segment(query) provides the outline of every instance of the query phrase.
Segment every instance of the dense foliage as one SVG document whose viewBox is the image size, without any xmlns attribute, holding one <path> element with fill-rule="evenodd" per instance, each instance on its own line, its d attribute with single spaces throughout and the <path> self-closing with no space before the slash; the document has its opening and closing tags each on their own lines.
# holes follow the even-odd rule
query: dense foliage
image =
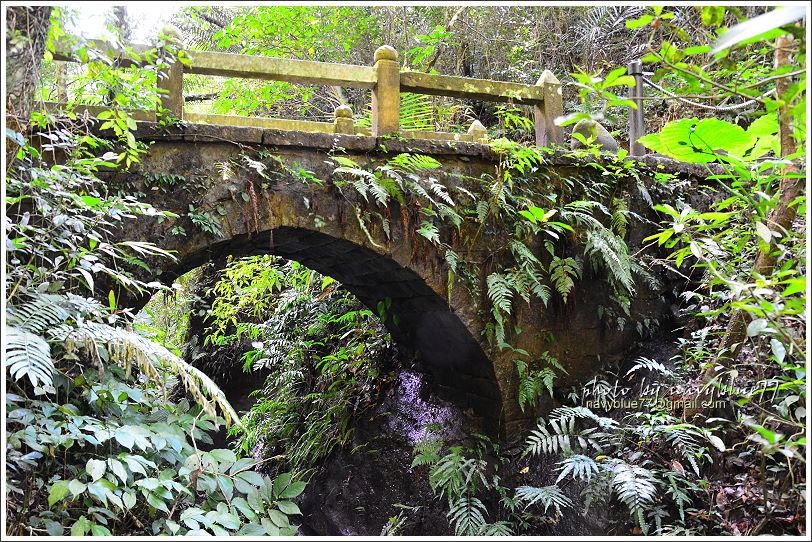
<svg viewBox="0 0 812 542">
<path fill-rule="evenodd" d="M 136 267 L 148 268 L 141 258 L 147 255 L 172 256 L 153 244 L 121 240 L 120 227 L 137 216 L 165 214 L 129 196 L 114 195 L 97 176 L 100 169 L 126 167 L 147 150 L 132 138 L 133 119 L 110 111 L 117 140 L 109 141 L 90 136 L 79 122 L 56 124 L 55 118 L 37 114 L 32 137 L 44 142 L 36 145 L 20 133 L 8 132 L 9 140 L 19 147 L 7 170 L 7 245 L 5 363 L 8 372 L 6 465 L 7 533 L 15 535 L 50 534 L 294 534 L 286 514 L 298 514 L 298 508 L 287 499 L 299 496 L 305 484 L 284 473 L 274 479 L 259 475 L 254 458 L 238 458 L 232 450 L 199 448 L 212 440 L 208 433 L 223 423 L 239 423 L 238 417 L 216 385 L 205 374 L 187 364 L 160 344 L 149 341 L 128 328 L 127 310 L 119 307 L 116 292 L 143 292 L 161 285 L 140 282 L 131 271 Z M 117 78 L 112 60 L 96 51 L 88 65 L 102 82 Z M 167 390 L 181 383 L 198 404 L 170 402 Z M 131 80 L 122 93 L 156 94 L 148 79 Z M 107 306 L 93 298 L 106 298 Z"/>
</svg>

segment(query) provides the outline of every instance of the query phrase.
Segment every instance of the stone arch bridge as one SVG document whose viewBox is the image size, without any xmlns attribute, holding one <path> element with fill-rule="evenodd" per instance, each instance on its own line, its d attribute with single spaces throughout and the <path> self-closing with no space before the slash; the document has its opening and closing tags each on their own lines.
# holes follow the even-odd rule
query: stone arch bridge
<svg viewBox="0 0 812 542">
<path fill-rule="evenodd" d="M 486 232 L 471 246 L 449 231 L 440 233 L 463 258 L 478 263 L 479 294 L 473 294 L 458 281 L 451 281 L 443 251 L 417 233 L 419 222 L 406 206 L 375 208 L 358 196 L 350 197 L 336 189 L 333 156 L 345 155 L 367 170 L 403 152 L 428 155 L 443 163 L 441 181 L 453 192 L 453 184 L 464 178 L 497 177 L 500 158 L 486 143 L 486 129 L 476 120 L 466 134 L 405 130 L 400 127 L 400 95 L 404 92 L 532 106 L 537 146 L 563 145 L 563 131 L 554 121 L 563 114 L 560 82 L 546 69 L 534 85 L 401 71 L 396 50 L 384 45 L 376 51 L 371 66 L 337 64 L 190 50 L 188 63 L 175 62 L 159 73 L 161 111 L 185 122 L 174 129 L 157 123 L 155 111 L 129 111 L 132 118 L 139 121 L 135 137 L 153 143 L 136 170 L 109 173 L 111 183 L 146 193 L 153 206 L 178 213 L 179 218 L 160 223 L 143 220 L 126 232 L 127 239 L 151 241 L 177 254 L 178 262 L 152 261 L 166 281 L 222 255 L 275 254 L 298 262 L 335 278 L 373 310 L 382 301 L 391 300 L 390 312 L 398 316 L 386 322 L 395 339 L 416 353 L 434 377 L 439 390 L 480 416 L 487 433 L 507 436 L 535 415 L 518 409 L 518 377 L 512 352 L 490 346 L 483 336 L 489 302 L 482 286 L 501 232 Z M 589 378 L 603 361 L 623 355 L 635 340 L 634 323 L 660 319 L 669 307 L 661 292 L 639 288 L 624 332 L 611 331 L 597 307 L 608 304 L 608 288 L 600 278 L 583 278 L 567 303 L 548 307 L 516 303 L 508 341 L 535 357 L 549 351 L 569 371 L 557 384 L 575 384 Z M 190 113 L 184 109 L 183 73 L 282 81 L 370 89 L 372 102 L 370 126 L 357 124 L 349 107 L 338 107 L 333 123 Z M 547 173 L 559 179 L 594 176 L 595 170 L 562 157 L 548 160 Z M 202 231 L 189 220 L 192 211 L 213 217 L 224 226 L 220 235 Z M 357 214 L 373 210 L 385 214 L 390 228 L 363 228 Z M 101 43 L 96 45 L 125 65 L 142 63 Z M 649 209 L 632 188 L 626 198 L 643 214 Z M 636 246 L 649 232 L 640 227 L 630 232 L 628 243 Z M 54 60 L 76 61 L 75 54 L 57 49 Z M 229 172 L 221 166 L 240 162 L 254 166 Z M 87 107 L 90 116 L 97 116 L 102 108 Z M 149 48 L 135 45 L 132 50 L 141 54 Z M 180 225 L 187 235 L 172 233 Z M 57 111 L 67 104 L 48 104 Z"/>
<path fill-rule="evenodd" d="M 373 223 L 365 231 L 355 213 L 382 209 L 353 191 L 337 190 L 334 155 L 346 156 L 369 169 L 400 153 L 425 154 L 443 163 L 440 179 L 453 194 L 455 181 L 497 174 L 501 157 L 485 145 L 476 143 L 409 140 L 340 134 L 320 134 L 236 126 L 190 125 L 171 134 L 161 133 L 154 123 L 139 123 L 137 138 L 153 142 L 148 154 L 132 171 L 108 173 L 110 184 L 146 193 L 146 202 L 180 216 L 159 223 L 143 218 L 125 233 L 128 239 L 150 241 L 176 254 L 178 261 L 158 260 L 151 262 L 165 282 L 204 263 L 228 255 L 274 254 L 294 260 L 338 280 L 373 311 L 381 301 L 391 300 L 390 313 L 398 316 L 385 323 L 399 344 L 416 353 L 442 394 L 466 408 L 472 408 L 489 433 L 505 435 L 527 422 L 534 413 L 520 411 L 517 400 L 518 377 L 511 352 L 490 346 L 484 336 L 489 302 L 484 292 L 475 298 L 459 280 L 451 282 L 443 251 L 418 234 L 419 221 L 394 201 L 386 211 L 390 224 L 388 233 Z M 513 324 L 523 331 L 508 338 L 512 344 L 536 356 L 545 351 L 558 358 L 568 371 L 557 383 L 564 386 L 586 381 L 604 361 L 623 356 L 637 338 L 634 322 L 663 318 L 670 306 L 661 291 L 641 289 L 632 303 L 632 320 L 623 333 L 614 330 L 599 316 L 598 305 L 608 305 L 608 287 L 603 279 L 586 277 L 578 283 L 567 305 L 515 304 Z M 489 256 L 494 252 L 494 238 L 484 235 L 471 247 L 448 232 L 440 232 L 463 258 L 483 263 L 478 281 L 484 284 Z M 560 178 L 595 175 L 595 170 L 562 156 L 548 160 L 547 170 Z M 223 227 L 220 235 L 204 232 L 189 220 L 190 208 L 217 218 Z M 244 155 L 252 157 L 253 165 L 224 173 L 223 164 L 239 164 Z M 637 247 L 650 230 L 640 228 L 630 233 L 630 244 Z M 641 200 L 634 183 L 630 185 L 630 201 Z M 180 225 L 186 234 L 172 233 Z"/>
</svg>

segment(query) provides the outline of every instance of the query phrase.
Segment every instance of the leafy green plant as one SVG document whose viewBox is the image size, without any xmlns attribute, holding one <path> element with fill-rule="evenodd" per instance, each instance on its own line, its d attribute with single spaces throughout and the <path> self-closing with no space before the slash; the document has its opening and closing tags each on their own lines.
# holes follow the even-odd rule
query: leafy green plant
<svg viewBox="0 0 812 542">
<path fill-rule="evenodd" d="M 189 204 L 189 211 L 187 215 L 193 224 L 202 231 L 217 236 L 221 236 L 223 233 L 222 224 L 219 218 L 218 218 L 209 212 L 198 208 L 195 208 L 193 204 Z"/>
</svg>

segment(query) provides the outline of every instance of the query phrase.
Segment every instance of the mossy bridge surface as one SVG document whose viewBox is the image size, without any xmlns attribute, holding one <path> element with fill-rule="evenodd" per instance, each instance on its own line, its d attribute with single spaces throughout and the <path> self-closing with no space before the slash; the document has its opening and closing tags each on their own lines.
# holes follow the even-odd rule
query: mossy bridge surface
<svg viewBox="0 0 812 542">
<path fill-rule="evenodd" d="M 176 254 L 178 260 L 149 262 L 165 282 L 204 263 L 231 255 L 273 254 L 296 261 L 336 279 L 374 311 L 381 302 L 389 305 L 386 325 L 399 344 L 416 353 L 440 392 L 480 416 L 486 432 L 504 436 L 512 433 L 538 413 L 518 408 L 518 376 L 512 351 L 488 343 L 484 332 L 491 317 L 485 283 L 496 255 L 512 233 L 484 228 L 480 235 L 464 235 L 450 225 L 438 230 L 445 247 L 417 233 L 424 218 L 415 206 L 391 200 L 386 206 L 363 198 L 357 191 L 340 188 L 337 156 L 349 158 L 367 172 L 402 153 L 431 156 L 443 166 L 417 175 L 432 175 L 455 199 L 468 182 L 469 192 L 480 193 L 475 185 L 484 177 L 498 178 L 503 157 L 486 144 L 484 129 L 476 122 L 466 135 L 399 130 L 398 120 L 399 94 L 401 90 L 531 104 L 536 108 L 537 144 L 562 143 L 561 130 L 551 121 L 562 113 L 559 83 L 547 72 L 535 86 L 400 72 L 395 51 L 385 47 L 377 51 L 374 68 L 207 53 L 194 55 L 191 66 L 174 66 L 163 84 L 169 89 L 163 104 L 186 122 L 170 127 L 142 115 L 134 136 L 151 144 L 148 154 L 128 171 L 105 172 L 110 184 L 146 194 L 145 201 L 179 216 L 161 221 L 142 219 L 124 233 L 129 240 L 150 241 Z M 585 274 L 565 303 L 514 303 L 506 340 L 532 357 L 546 353 L 557 358 L 567 371 L 556 383 L 563 386 L 586 381 L 604 361 L 625 355 L 638 337 L 636 323 L 656 321 L 669 311 L 665 291 L 639 286 L 622 332 L 606 321 L 599 307 L 612 305 L 606 279 Z M 373 121 L 370 129 L 356 126 L 348 109 L 337 110 L 334 124 L 218 116 L 184 115 L 180 82 L 182 71 L 364 87 L 373 90 Z M 548 156 L 538 170 L 540 191 L 556 185 L 548 179 L 579 179 L 582 185 L 602 181 L 600 170 L 560 153 Z M 448 248 L 478 266 L 472 283 L 454 278 L 445 257 Z M 649 207 L 642 199 L 638 182 L 619 182 L 616 188 L 631 208 L 645 215 Z M 191 221 L 195 212 L 221 224 L 221 232 L 205 231 Z M 632 251 L 651 230 L 639 226 L 627 234 Z M 541 239 L 529 239 L 526 245 L 542 258 Z M 638 176 L 646 183 L 646 166 Z"/>
</svg>

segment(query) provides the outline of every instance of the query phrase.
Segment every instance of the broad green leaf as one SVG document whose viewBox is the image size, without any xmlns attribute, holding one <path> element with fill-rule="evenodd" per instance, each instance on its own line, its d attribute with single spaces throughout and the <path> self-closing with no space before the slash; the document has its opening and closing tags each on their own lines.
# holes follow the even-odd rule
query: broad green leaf
<svg viewBox="0 0 812 542">
<path fill-rule="evenodd" d="M 57 502 L 60 500 L 68 493 L 70 481 L 66 480 L 62 480 L 57 482 L 52 485 L 49 491 L 48 503 L 49 507 L 53 506 Z"/>
<path fill-rule="evenodd" d="M 797 293 L 806 291 L 806 281 L 802 279 L 792 279 L 782 282 L 790 285 L 782 292 L 782 296 L 788 296 Z"/>
<path fill-rule="evenodd" d="M 236 478 L 257 486 L 262 486 L 265 480 L 263 476 L 257 472 L 248 470 L 250 471 L 243 471 L 236 475 Z M 274 483 L 274 489 L 276 493 L 276 483 Z"/>
<path fill-rule="evenodd" d="M 123 482 L 121 483 L 126 484 L 128 478 L 128 474 L 126 469 L 123 464 L 119 461 L 114 459 L 109 459 L 107 460 L 110 470 Z"/>
<path fill-rule="evenodd" d="M 90 526 L 91 534 L 94 536 L 111 536 L 112 534 L 110 530 L 106 527 L 98 524 L 92 523 Z"/>
<path fill-rule="evenodd" d="M 54 536 L 62 536 L 64 533 L 64 527 L 59 523 L 55 521 L 49 520 L 45 520 L 45 527 L 49 535 Z"/>
<path fill-rule="evenodd" d="M 115 434 L 115 438 L 118 443 L 128 449 L 132 449 L 135 443 L 135 437 L 130 433 L 123 427 L 120 427 Z"/>
<path fill-rule="evenodd" d="M 91 527 L 91 523 L 83 514 L 71 527 L 71 536 L 84 536 L 88 531 Z"/>
<path fill-rule="evenodd" d="M 242 526 L 236 535 L 241 536 L 261 536 L 269 534 L 264 528 L 263 526 L 255 523 L 247 523 Z"/>
<path fill-rule="evenodd" d="M 719 451 L 723 452 L 727 449 L 722 439 L 707 432 L 706 436 L 713 446 L 717 448 Z"/>
<path fill-rule="evenodd" d="M 227 509 L 214 510 L 207 513 L 206 516 L 212 522 L 218 523 L 227 529 L 237 529 L 241 523 L 235 515 L 229 512 Z"/>
<path fill-rule="evenodd" d="M 244 498 L 239 497 L 232 500 L 231 504 L 236 508 L 243 513 L 247 520 L 254 522 L 257 518 L 257 514 L 254 510 Z"/>
<path fill-rule="evenodd" d="M 252 458 L 242 458 L 232 465 L 229 470 L 229 474 L 233 475 L 237 472 L 250 467 L 256 464 L 256 461 Z M 322 289 L 324 289 L 324 282 L 322 285 Z"/>
<path fill-rule="evenodd" d="M 651 15 L 644 15 L 639 18 L 635 20 L 627 21 L 626 20 L 625 24 L 628 29 L 636 29 L 645 26 L 649 24 L 653 21 L 655 17 Z"/>
<path fill-rule="evenodd" d="M 784 435 L 780 433 L 774 432 L 766 428 L 751 422 L 746 424 L 755 431 L 765 439 L 767 443 L 771 444 L 775 444 L 782 439 L 783 439 Z"/>
<path fill-rule="evenodd" d="M 135 492 L 131 491 L 125 491 L 122 496 L 122 502 L 126 510 L 127 509 L 130 509 L 135 505 L 136 501 L 136 496 Z"/>
<path fill-rule="evenodd" d="M 214 449 L 209 452 L 218 462 L 233 463 L 237 461 L 236 455 L 233 451 L 226 449 Z"/>
<path fill-rule="evenodd" d="M 233 480 L 235 489 L 243 493 L 247 494 L 252 492 L 256 490 L 255 486 L 236 476 Z"/>
<path fill-rule="evenodd" d="M 169 510 L 167 506 L 165 501 L 154 493 L 150 492 L 146 496 L 147 503 L 153 507 L 164 512 L 169 513 Z"/>
<path fill-rule="evenodd" d="M 786 349 L 784 345 L 778 340 L 773 337 L 770 341 L 771 349 L 776 360 L 779 364 L 783 363 L 786 353 Z"/>
<path fill-rule="evenodd" d="M 716 160 L 718 153 L 726 153 L 734 156 L 741 157 L 752 147 L 756 140 L 754 136 L 746 132 L 739 126 L 713 118 L 700 120 L 694 118 L 680 120 L 668 123 L 658 134 L 652 134 L 642 137 L 639 141 L 652 150 L 682 161 L 694 163 L 706 163 Z"/>
<path fill-rule="evenodd" d="M 279 498 L 286 499 L 294 498 L 301 494 L 304 490 L 306 486 L 306 482 L 295 482 L 290 485 L 283 491 L 277 495 Z"/>
<path fill-rule="evenodd" d="M 96 481 L 102 477 L 106 471 L 107 467 L 106 462 L 101 460 L 91 459 L 87 461 L 86 470 L 91 477 L 92 481 Z"/>
<path fill-rule="evenodd" d="M 78 480 L 74 479 L 69 481 L 68 488 L 74 498 L 83 492 L 84 492 L 87 487 L 88 486 Z"/>
<path fill-rule="evenodd" d="M 764 240 L 765 243 L 769 244 L 772 239 L 772 233 L 766 225 L 761 222 L 756 221 L 755 226 L 756 230 L 760 238 Z"/>
<path fill-rule="evenodd" d="M 692 46 L 694 47 L 689 47 L 684 50 L 685 56 L 704 53 L 710 52 L 712 49 L 708 46 Z"/>
<path fill-rule="evenodd" d="M 281 492 L 290 484 L 292 477 L 292 473 L 285 473 L 276 477 L 273 482 L 273 495 L 278 497 Z"/>
<path fill-rule="evenodd" d="M 287 516 L 278 510 L 273 509 L 269 511 L 269 516 L 271 520 L 275 524 L 279 527 L 286 527 L 290 524 Z"/>
<path fill-rule="evenodd" d="M 275 504 L 282 512 L 288 515 L 292 515 L 296 514 L 301 515 L 301 513 L 298 507 L 295 503 L 288 501 L 279 501 Z"/>
<path fill-rule="evenodd" d="M 756 336 L 763 332 L 769 328 L 769 324 L 767 320 L 763 318 L 759 318 L 752 321 L 748 324 L 746 332 L 748 337 Z"/>
</svg>

